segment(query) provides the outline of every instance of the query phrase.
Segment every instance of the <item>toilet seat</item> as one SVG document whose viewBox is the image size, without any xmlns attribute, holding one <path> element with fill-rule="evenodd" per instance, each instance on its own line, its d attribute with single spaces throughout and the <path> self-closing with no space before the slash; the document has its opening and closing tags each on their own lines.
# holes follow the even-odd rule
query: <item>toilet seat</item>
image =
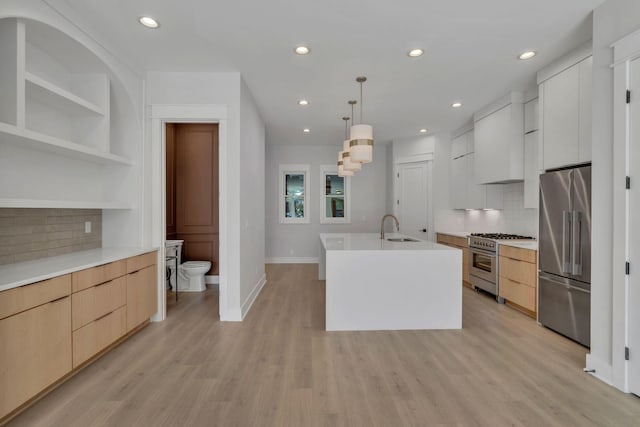
<svg viewBox="0 0 640 427">
<path fill-rule="evenodd" d="M 211 263 L 208 261 L 188 261 L 184 263 L 179 266 L 185 269 L 191 269 L 209 267 L 210 269 Z"/>
</svg>

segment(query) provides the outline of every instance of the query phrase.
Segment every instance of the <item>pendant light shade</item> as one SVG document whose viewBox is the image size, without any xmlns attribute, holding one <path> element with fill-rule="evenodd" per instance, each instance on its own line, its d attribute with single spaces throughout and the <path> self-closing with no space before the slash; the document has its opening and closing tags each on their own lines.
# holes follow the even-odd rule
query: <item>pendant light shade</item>
<svg viewBox="0 0 640 427">
<path fill-rule="evenodd" d="M 351 161 L 350 143 L 350 139 L 346 139 L 343 143 L 343 151 L 340 152 L 340 156 L 339 160 L 343 160 L 343 170 L 348 171 L 356 172 L 362 169 L 361 163 Z M 349 117 L 345 117 L 341 118 L 345 121 L 345 138 L 348 138 L 347 133 L 347 122 L 349 119 Z M 351 102 L 355 103 L 355 101 L 349 101 Z"/>
<path fill-rule="evenodd" d="M 339 160 L 337 164 L 338 164 L 338 176 L 342 177 L 353 176 L 355 172 L 351 171 L 345 170 L 343 161 Z M 339 157 L 343 156 L 342 155 L 342 152 L 341 150 Z"/>
<path fill-rule="evenodd" d="M 362 97 L 362 84 L 367 80 L 366 77 L 357 77 L 356 80 L 360 85 L 360 124 L 351 126 L 350 137 L 350 159 L 352 162 L 365 163 L 370 163 L 373 159 L 373 127 L 362 123 L 363 108 Z"/>
</svg>

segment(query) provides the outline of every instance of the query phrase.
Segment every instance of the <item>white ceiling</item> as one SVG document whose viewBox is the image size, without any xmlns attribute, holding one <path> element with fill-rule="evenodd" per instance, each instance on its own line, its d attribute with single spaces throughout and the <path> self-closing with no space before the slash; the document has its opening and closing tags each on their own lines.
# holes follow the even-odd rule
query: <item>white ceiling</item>
<svg viewBox="0 0 640 427">
<path fill-rule="evenodd" d="M 556 58 L 591 39 L 591 11 L 604 0 L 398 0 L 390 2 L 359 0 L 232 0 L 221 2 L 202 0 L 44 0 L 58 9 L 78 17 L 83 26 L 110 42 L 126 60 L 141 70 L 178 71 L 239 71 L 253 94 L 267 127 L 267 141 L 271 144 L 339 144 L 343 137 L 342 115 L 350 115 L 347 99 L 358 99 L 359 89 L 354 77 L 361 75 L 369 77 L 364 87 L 364 121 L 373 126 L 377 143 L 395 138 L 419 135 L 418 130 L 425 127 L 431 132 L 451 131 L 468 121 L 475 110 L 513 90 L 524 90 L 535 87 L 535 72 Z M 137 23 L 137 16 L 151 15 L 161 23 L 160 30 L 148 30 Z M 313 51 L 307 57 L 293 55 L 293 47 L 307 43 Z M 540 53 L 530 61 L 517 61 L 516 54 L 531 49 Z M 422 47 L 427 53 L 418 59 L 409 58 L 405 52 L 414 47 Z M 454 111 L 449 104 L 459 99 L 465 106 Z M 298 107 L 297 99 L 309 99 L 310 106 Z M 303 134 L 303 127 L 311 127 L 311 133 Z"/>
</svg>

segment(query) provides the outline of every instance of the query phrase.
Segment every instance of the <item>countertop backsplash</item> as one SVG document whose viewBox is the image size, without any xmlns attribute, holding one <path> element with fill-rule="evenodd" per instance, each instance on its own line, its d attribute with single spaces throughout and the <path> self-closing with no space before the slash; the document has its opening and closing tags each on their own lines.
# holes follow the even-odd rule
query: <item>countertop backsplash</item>
<svg viewBox="0 0 640 427">
<path fill-rule="evenodd" d="M 100 248 L 102 244 L 102 211 L 95 209 L 36 209 L 0 208 L 0 265 L 56 256 L 78 251 Z M 85 233 L 85 222 L 91 222 L 91 233 Z"/>
<path fill-rule="evenodd" d="M 524 209 L 524 190 L 522 182 L 504 185 L 503 194 L 503 209 L 486 211 L 479 210 L 469 211 L 465 212 L 465 230 L 471 230 L 474 232 L 500 232 L 527 235 L 532 236 L 537 238 L 538 231 L 538 209 Z"/>
</svg>

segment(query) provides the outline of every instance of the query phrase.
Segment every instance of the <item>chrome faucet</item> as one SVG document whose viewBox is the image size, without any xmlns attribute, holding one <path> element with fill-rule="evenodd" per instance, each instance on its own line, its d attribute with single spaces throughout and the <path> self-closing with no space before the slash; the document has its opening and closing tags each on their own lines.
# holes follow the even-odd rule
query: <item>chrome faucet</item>
<svg viewBox="0 0 640 427">
<path fill-rule="evenodd" d="M 384 239 L 384 223 L 386 218 L 389 217 L 393 218 L 395 222 L 397 231 L 399 231 L 399 222 L 396 216 L 391 214 L 387 214 L 383 216 L 381 222 L 380 235 L 380 239 Z"/>
</svg>

